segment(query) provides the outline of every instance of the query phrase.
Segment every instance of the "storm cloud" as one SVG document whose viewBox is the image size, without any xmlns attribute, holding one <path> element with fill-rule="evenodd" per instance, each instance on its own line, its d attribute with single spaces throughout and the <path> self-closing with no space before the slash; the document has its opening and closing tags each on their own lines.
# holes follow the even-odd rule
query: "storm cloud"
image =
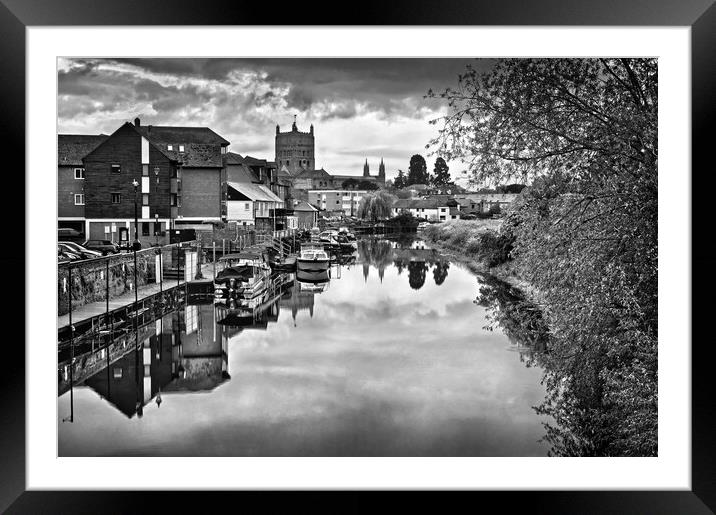
<svg viewBox="0 0 716 515">
<path fill-rule="evenodd" d="M 360 174 L 365 159 L 370 160 L 372 173 L 376 173 L 379 160 L 385 158 L 388 179 L 394 177 L 399 169 L 405 169 L 413 153 L 427 154 L 425 146 L 438 129 L 428 121 L 445 114 L 445 106 L 423 97 L 429 89 L 440 90 L 454 85 L 468 64 L 479 67 L 490 66 L 486 60 L 415 58 L 258 59 L 192 58 L 133 59 L 60 59 L 58 63 L 58 125 L 61 133 L 111 133 L 123 123 L 139 116 L 144 124 L 208 126 L 230 141 L 232 151 L 273 159 L 275 125 L 280 124 L 285 131 L 297 115 L 299 129 L 306 130 L 311 123 L 315 126 L 317 165 L 335 173 Z"/>
</svg>

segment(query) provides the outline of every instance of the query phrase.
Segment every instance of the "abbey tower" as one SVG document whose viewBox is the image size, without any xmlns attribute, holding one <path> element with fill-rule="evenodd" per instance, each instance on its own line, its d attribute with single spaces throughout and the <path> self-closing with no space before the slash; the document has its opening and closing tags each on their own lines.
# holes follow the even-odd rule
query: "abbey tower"
<svg viewBox="0 0 716 515">
<path fill-rule="evenodd" d="M 315 149 L 314 128 L 311 124 L 309 132 L 300 132 L 297 127 L 294 115 L 294 121 L 290 132 L 280 132 L 280 127 L 276 124 L 275 149 L 275 161 L 279 170 L 285 168 L 291 175 L 295 175 L 305 170 L 313 170 L 315 167 Z"/>
</svg>

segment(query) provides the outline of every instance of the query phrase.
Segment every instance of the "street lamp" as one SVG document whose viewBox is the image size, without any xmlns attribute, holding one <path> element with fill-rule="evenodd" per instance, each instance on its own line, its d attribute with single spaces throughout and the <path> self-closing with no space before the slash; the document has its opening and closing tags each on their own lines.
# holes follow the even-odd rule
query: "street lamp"
<svg viewBox="0 0 716 515">
<path fill-rule="evenodd" d="M 138 203 L 137 194 L 138 190 L 137 189 L 139 184 L 135 178 L 132 183 L 134 190 L 134 217 L 135 221 L 134 230 L 134 241 L 133 246 L 135 253 L 137 249 L 139 241 L 138 238 Z"/>
</svg>

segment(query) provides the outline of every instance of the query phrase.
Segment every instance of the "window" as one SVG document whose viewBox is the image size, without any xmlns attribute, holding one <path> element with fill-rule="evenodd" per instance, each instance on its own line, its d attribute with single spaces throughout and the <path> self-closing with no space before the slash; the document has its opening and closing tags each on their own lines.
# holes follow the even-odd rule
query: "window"
<svg viewBox="0 0 716 515">
<path fill-rule="evenodd" d="M 149 165 L 147 164 L 143 164 L 142 167 L 142 176 L 146 176 L 145 177 L 149 176 Z"/>
<path fill-rule="evenodd" d="M 244 209 L 248 211 L 249 209 L 250 211 L 250 203 L 248 202 L 246 202 L 244 208 Z"/>
<path fill-rule="evenodd" d="M 84 194 L 75 194 L 74 197 L 74 204 L 77 205 L 84 205 L 85 203 Z"/>
<path fill-rule="evenodd" d="M 142 222 L 142 236 L 149 236 L 150 234 L 150 222 Z"/>
<path fill-rule="evenodd" d="M 113 378 L 117 379 L 121 379 L 123 375 L 123 369 L 120 367 L 117 367 L 113 368 Z"/>
<path fill-rule="evenodd" d="M 113 204 L 117 204 L 121 203 L 121 193 L 118 193 L 115 192 L 111 193 L 111 203 Z"/>
<path fill-rule="evenodd" d="M 85 169 L 83 168 L 74 168 L 74 178 L 77 179 L 85 179 Z"/>
<path fill-rule="evenodd" d="M 173 151 L 173 145 L 167 145 L 167 150 L 172 151 Z"/>
<path fill-rule="evenodd" d="M 121 172 L 121 165 L 117 164 L 111 164 L 111 173 L 116 174 L 120 174 Z"/>
<path fill-rule="evenodd" d="M 185 149 L 184 145 L 179 145 L 179 152 L 184 152 L 185 150 Z"/>
<path fill-rule="evenodd" d="M 149 206 L 149 194 L 147 193 L 143 193 L 142 196 L 142 205 L 145 206 Z"/>
<path fill-rule="evenodd" d="M 174 207 L 177 206 L 177 194 L 173 193 L 172 192 L 170 199 L 170 206 Z"/>
</svg>

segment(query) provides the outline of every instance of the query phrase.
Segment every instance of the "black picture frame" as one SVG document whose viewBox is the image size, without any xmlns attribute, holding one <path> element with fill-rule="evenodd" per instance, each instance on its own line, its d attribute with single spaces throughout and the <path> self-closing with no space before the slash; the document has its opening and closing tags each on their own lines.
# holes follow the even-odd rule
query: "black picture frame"
<svg viewBox="0 0 716 515">
<path fill-rule="evenodd" d="M 25 191 L 24 176 L 8 170 L 25 170 L 25 28 L 33 25 L 283 25 L 287 24 L 366 25 L 563 25 L 686 26 L 691 27 L 692 89 L 692 170 L 702 170 L 683 179 L 692 181 L 692 375 L 692 491 L 562 491 L 430 493 L 416 492 L 401 496 L 400 502 L 448 513 L 459 505 L 482 505 L 486 501 L 498 502 L 501 510 L 523 507 L 531 512 L 566 513 L 713 513 L 716 509 L 716 404 L 709 372 L 715 360 L 708 329 L 714 283 L 715 245 L 711 240 L 710 194 L 714 191 L 714 175 L 706 169 L 714 132 L 714 65 L 716 61 L 716 8 L 711 0 L 617 0 L 480 1 L 444 0 L 440 2 L 413 1 L 377 2 L 373 0 L 347 5 L 349 10 L 340 15 L 340 5 L 321 1 L 278 8 L 274 3 L 219 0 L 100 1 L 96 0 L 0 0 L 0 83 L 1 129 L 7 157 L 12 161 L 3 177 L 5 189 L 19 199 L 18 191 Z M 272 511 L 279 504 L 293 507 L 327 508 L 335 512 L 366 511 L 396 494 L 383 492 L 347 492 L 338 497 L 310 492 L 199 492 L 77 492 L 25 491 L 25 349 L 18 344 L 25 331 L 19 326 L 20 336 L 4 340 L 5 368 L 0 378 L 4 398 L 0 412 L 0 513 L 139 513 L 161 511 L 188 511 L 206 507 L 205 496 L 211 495 L 211 506 L 257 504 Z M 20 273 L 6 273 L 4 302 L 7 314 L 14 314 L 24 299 Z M 24 246 L 17 243 L 16 231 L 9 231 L 13 243 L 1 258 L 6 270 L 27 270 Z M 22 206 L 7 207 L 6 214 L 25 212 Z M 335 19 L 323 19 L 316 13 L 334 13 Z M 691 342 L 668 342 L 688 346 Z"/>
</svg>

